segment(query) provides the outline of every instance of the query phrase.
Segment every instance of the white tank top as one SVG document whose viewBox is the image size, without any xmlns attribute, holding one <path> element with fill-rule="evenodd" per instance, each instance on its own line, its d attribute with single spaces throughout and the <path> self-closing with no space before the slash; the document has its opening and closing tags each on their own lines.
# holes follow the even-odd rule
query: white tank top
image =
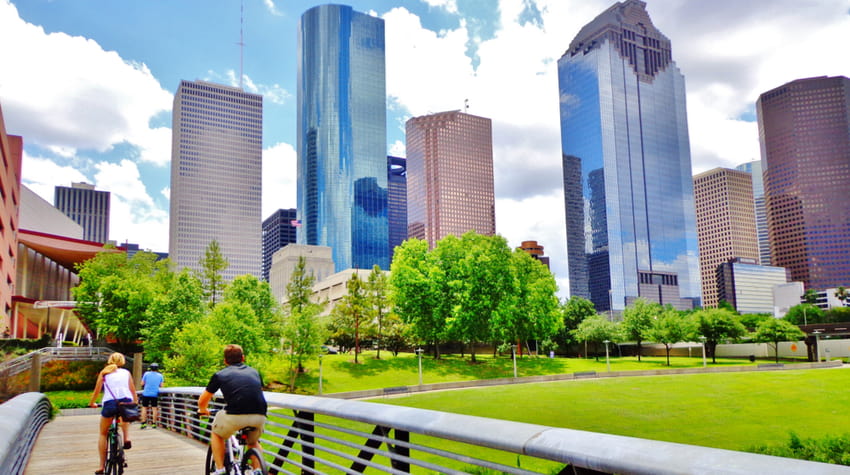
<svg viewBox="0 0 850 475">
<path fill-rule="evenodd" d="M 117 370 L 104 376 L 104 383 L 102 404 L 110 400 L 126 398 L 133 399 L 133 395 L 130 390 L 129 385 L 130 373 L 127 369 L 119 368 Z"/>
</svg>

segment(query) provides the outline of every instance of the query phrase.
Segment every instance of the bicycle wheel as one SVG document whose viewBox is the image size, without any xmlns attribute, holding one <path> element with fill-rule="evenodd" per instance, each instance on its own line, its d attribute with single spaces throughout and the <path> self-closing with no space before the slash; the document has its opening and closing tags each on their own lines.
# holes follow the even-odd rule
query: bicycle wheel
<svg viewBox="0 0 850 475">
<path fill-rule="evenodd" d="M 216 469 L 214 461 L 211 447 L 208 447 L 205 466 L 206 467 L 205 474 L 210 474 L 214 473 Z"/>
<path fill-rule="evenodd" d="M 123 443 L 121 435 L 117 432 L 114 432 L 108 435 L 108 439 L 106 459 L 104 470 L 105 475 L 122 475 L 124 467 L 124 458 Z"/>
<path fill-rule="evenodd" d="M 252 473 L 251 470 L 255 470 L 253 465 L 257 462 L 263 475 L 268 475 L 268 470 L 265 461 L 262 456 L 261 452 L 254 448 L 250 448 L 245 451 L 240 464 L 243 474 L 248 474 Z"/>
</svg>

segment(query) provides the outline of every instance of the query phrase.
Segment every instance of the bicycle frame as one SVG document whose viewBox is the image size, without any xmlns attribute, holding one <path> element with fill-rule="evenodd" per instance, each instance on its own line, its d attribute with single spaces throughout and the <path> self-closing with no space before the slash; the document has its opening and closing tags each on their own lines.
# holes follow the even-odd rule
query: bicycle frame
<svg viewBox="0 0 850 475">
<path fill-rule="evenodd" d="M 107 439 L 106 456 L 104 470 L 104 475 L 122 475 L 126 464 L 124 453 L 122 432 L 119 423 L 119 416 L 116 414 L 113 418 L 107 433 Z"/>
<path fill-rule="evenodd" d="M 260 463 L 260 469 L 263 474 L 267 474 L 267 468 L 262 457 L 262 453 L 253 448 L 246 448 L 249 428 L 242 428 L 233 434 L 225 440 L 224 463 L 225 473 L 232 475 L 247 475 L 252 474 L 254 470 L 250 465 L 250 460 L 258 460 Z M 210 446 L 207 451 L 206 464 L 206 474 L 214 473 L 215 469 L 212 452 L 212 447 Z M 215 413 L 211 413 L 210 415 L 211 419 Z"/>
</svg>

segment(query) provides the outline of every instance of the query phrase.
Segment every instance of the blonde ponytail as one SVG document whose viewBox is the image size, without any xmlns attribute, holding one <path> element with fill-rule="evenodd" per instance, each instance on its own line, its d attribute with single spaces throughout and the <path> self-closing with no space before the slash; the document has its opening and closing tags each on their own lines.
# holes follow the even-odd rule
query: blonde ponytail
<svg viewBox="0 0 850 475">
<path fill-rule="evenodd" d="M 115 371 L 120 367 L 123 367 L 125 363 L 125 358 L 123 354 L 116 352 L 110 355 L 108 359 L 107 364 L 104 369 L 99 373 L 104 376 L 111 373 Z"/>
</svg>

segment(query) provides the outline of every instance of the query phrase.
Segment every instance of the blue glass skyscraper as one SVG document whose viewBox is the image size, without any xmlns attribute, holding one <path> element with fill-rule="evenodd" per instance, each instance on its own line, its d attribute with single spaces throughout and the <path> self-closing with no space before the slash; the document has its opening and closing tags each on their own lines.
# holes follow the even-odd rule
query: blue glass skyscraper
<svg viewBox="0 0 850 475">
<path fill-rule="evenodd" d="M 627 0 L 613 5 L 581 30 L 558 62 L 562 143 L 570 294 L 591 299 L 599 311 L 622 309 L 639 297 L 686 309 L 698 301 L 701 294 L 691 166 L 685 102 L 684 78 L 671 58 L 671 42 L 654 27 L 642 0 Z"/>
<path fill-rule="evenodd" d="M 298 244 L 331 246 L 336 271 L 352 268 L 369 269 L 376 264 L 386 270 L 389 266 L 387 199 L 386 111 L 384 20 L 357 12 L 345 5 L 321 5 L 308 10 L 302 15 L 299 26 L 297 86 L 298 115 L 297 210 L 301 224 L 298 234 Z"/>
</svg>

